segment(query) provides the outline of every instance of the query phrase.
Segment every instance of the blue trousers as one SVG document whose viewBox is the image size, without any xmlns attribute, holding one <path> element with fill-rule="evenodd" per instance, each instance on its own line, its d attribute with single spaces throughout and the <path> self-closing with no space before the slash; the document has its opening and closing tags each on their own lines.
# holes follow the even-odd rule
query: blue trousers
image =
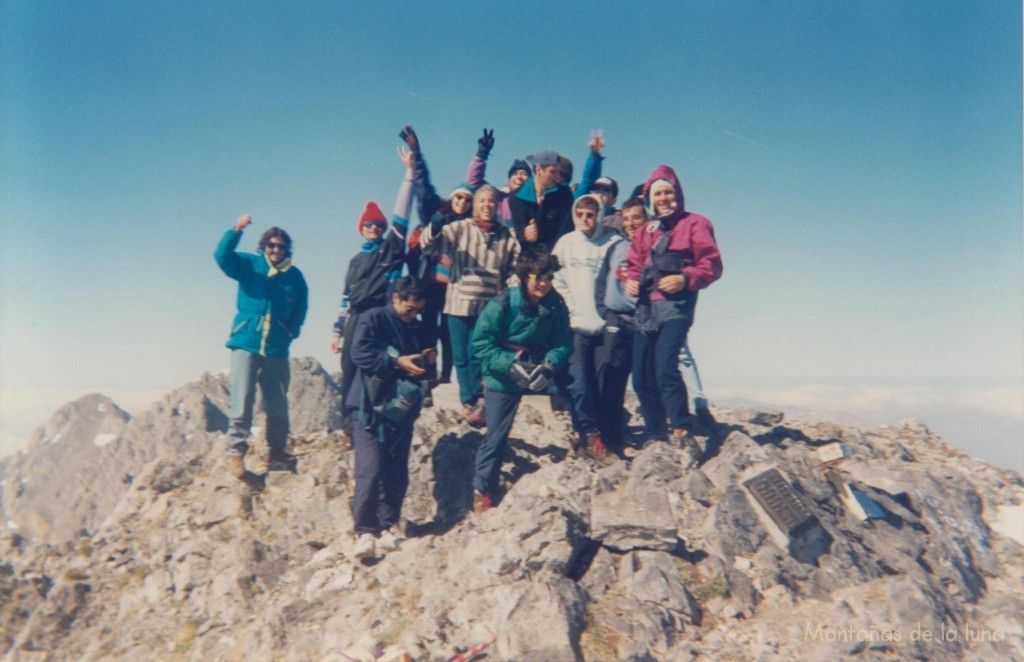
<svg viewBox="0 0 1024 662">
<path fill-rule="evenodd" d="M 494 493 L 499 485 L 500 468 L 516 413 L 523 394 L 519 393 L 508 393 L 488 390 L 483 393 L 487 430 L 478 448 L 475 461 L 474 490 L 482 492 Z M 567 370 L 563 370 L 556 375 L 553 383 L 549 384 L 546 394 L 568 396 L 570 378 Z M 579 424 L 574 421 L 574 425 L 579 432 Z"/>
<path fill-rule="evenodd" d="M 247 441 L 250 435 L 257 383 L 261 391 L 266 418 L 266 439 L 271 450 L 285 451 L 289 429 L 289 420 L 287 395 L 290 377 L 289 363 L 287 358 L 261 356 L 245 350 L 234 349 L 231 355 L 230 402 L 229 453 L 245 454 L 249 447 Z"/>
<path fill-rule="evenodd" d="M 568 391 L 577 431 L 584 433 L 599 430 L 598 410 L 599 400 L 599 382 L 598 378 L 599 366 L 602 362 L 603 334 L 591 336 L 574 332 L 574 350 L 570 360 L 569 369 L 570 381 Z"/>
<path fill-rule="evenodd" d="M 482 374 L 480 363 L 473 351 L 471 343 L 473 333 L 478 317 L 469 317 L 448 315 L 447 317 L 453 360 L 459 387 L 460 402 L 464 405 L 475 402 L 483 395 Z"/>
<path fill-rule="evenodd" d="M 672 428 L 683 428 L 689 413 L 686 387 L 679 371 L 679 353 L 686 340 L 691 323 L 689 319 L 668 320 L 655 332 L 634 334 L 633 363 L 633 386 L 640 402 L 641 413 L 644 419 L 644 434 L 651 436 L 666 434 L 665 419 L 667 415 Z"/>
<path fill-rule="evenodd" d="M 373 432 L 358 424 L 352 425 L 352 435 L 355 458 L 355 488 L 352 504 L 355 534 L 370 533 L 376 534 L 396 524 L 400 520 L 402 506 L 409 484 L 408 461 L 413 431 L 412 423 L 388 434 L 386 442 L 379 442 Z M 358 421 L 359 413 L 353 412 L 354 419 Z"/>
</svg>

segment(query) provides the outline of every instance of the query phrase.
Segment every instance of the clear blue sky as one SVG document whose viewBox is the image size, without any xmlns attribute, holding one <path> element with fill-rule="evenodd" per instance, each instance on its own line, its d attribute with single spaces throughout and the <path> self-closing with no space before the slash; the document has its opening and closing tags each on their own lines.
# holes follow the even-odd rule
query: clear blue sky
<svg viewBox="0 0 1024 662">
<path fill-rule="evenodd" d="M 938 387 L 995 393 L 1012 421 L 1022 410 L 1021 9 L 1020 2 L 562 2 L 361 2 L 75 3 L 8 0 L 0 6 L 0 235 L 5 251 L 0 266 L 0 416 L 10 419 L 17 392 L 110 388 L 150 391 L 170 388 L 227 365 L 226 340 L 235 290 L 211 259 L 216 241 L 239 214 L 252 213 L 255 225 L 241 246 L 251 251 L 260 230 L 280 224 L 295 238 L 295 259 L 311 286 L 311 314 L 292 355 L 312 355 L 336 369 L 327 344 L 346 265 L 357 247 L 356 220 L 368 198 L 390 211 L 403 168 L 394 153 L 402 124 L 416 126 L 436 182 L 445 191 L 462 180 L 481 127 L 495 127 L 492 180 L 501 180 L 511 160 L 542 148 L 556 148 L 582 166 L 591 129 L 605 129 L 605 171 L 627 190 L 664 161 L 681 174 L 689 208 L 712 218 L 724 254 L 725 276 L 702 296 L 692 343 L 709 391 L 760 384 Z"/>
</svg>

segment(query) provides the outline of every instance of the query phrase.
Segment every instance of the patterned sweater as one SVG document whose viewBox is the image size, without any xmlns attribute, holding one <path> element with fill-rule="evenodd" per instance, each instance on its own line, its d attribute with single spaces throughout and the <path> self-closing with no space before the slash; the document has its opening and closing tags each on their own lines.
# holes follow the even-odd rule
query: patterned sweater
<svg viewBox="0 0 1024 662">
<path fill-rule="evenodd" d="M 444 225 L 438 232 L 434 224 L 425 226 L 419 241 L 424 254 L 445 258 L 439 261 L 439 266 L 449 269 L 444 314 L 468 317 L 478 316 L 486 304 L 500 292 L 511 275 L 520 250 L 519 243 L 511 232 L 499 223 L 492 223 L 492 230 L 485 233 L 472 218 Z"/>
</svg>

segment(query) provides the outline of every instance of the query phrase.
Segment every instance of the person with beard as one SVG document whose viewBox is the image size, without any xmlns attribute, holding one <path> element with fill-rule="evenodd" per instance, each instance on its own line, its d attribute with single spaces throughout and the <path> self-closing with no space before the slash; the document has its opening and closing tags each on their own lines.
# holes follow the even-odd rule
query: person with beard
<svg viewBox="0 0 1024 662">
<path fill-rule="evenodd" d="M 475 427 L 482 427 L 486 422 L 479 360 L 473 351 L 471 342 L 477 319 L 486 304 L 504 289 L 519 254 L 519 243 L 509 230 L 496 220 L 498 194 L 494 186 L 484 185 L 474 193 L 472 218 L 448 223 L 437 217 L 422 231 L 420 242 L 424 255 L 442 257 L 448 282 L 444 298 L 444 312 L 447 318 L 464 420 Z"/>
<path fill-rule="evenodd" d="M 406 174 L 400 186 L 396 201 L 390 231 L 383 213 L 375 202 L 368 201 L 358 223 L 358 231 L 364 240 L 357 255 L 350 261 L 346 276 L 341 308 L 334 324 L 331 351 L 341 355 L 342 381 L 342 393 L 349 393 L 356 369 L 343 339 L 351 337 L 359 316 L 367 311 L 387 304 L 389 285 L 401 275 L 403 264 L 412 198 L 414 167 L 414 154 L 410 151 L 400 147 L 399 155 L 406 167 Z M 344 416 L 343 432 L 351 437 L 351 425 L 350 414 L 346 408 Z"/>
<path fill-rule="evenodd" d="M 633 364 L 633 385 L 640 401 L 646 437 L 664 436 L 666 415 L 671 426 L 669 441 L 689 452 L 691 467 L 701 461 L 701 450 L 689 433 L 692 427 L 686 389 L 679 370 L 679 354 L 694 320 L 698 292 L 722 277 L 723 265 L 711 222 L 706 217 L 686 210 L 682 187 L 674 170 L 666 165 L 659 165 L 644 185 L 644 200 L 651 219 L 634 238 L 629 252 L 626 291 L 630 296 L 639 296 L 636 321 L 639 330 L 634 339 Z"/>
<path fill-rule="evenodd" d="M 298 337 L 308 310 L 308 287 L 301 272 L 291 262 L 292 240 L 285 230 L 272 226 L 259 239 L 259 254 L 241 253 L 236 250 L 246 227 L 252 223 L 250 215 L 244 215 L 224 234 L 215 251 L 215 260 L 225 275 L 238 282 L 237 309 L 227 347 L 231 349 L 229 446 L 225 462 L 229 474 L 244 481 L 249 475 L 244 466 L 244 457 L 248 450 L 257 383 L 262 394 L 266 418 L 266 438 L 269 448 L 268 471 L 295 471 L 296 459 L 286 449 L 289 427 L 287 392 L 289 387 L 289 348 L 293 340 Z"/>
</svg>

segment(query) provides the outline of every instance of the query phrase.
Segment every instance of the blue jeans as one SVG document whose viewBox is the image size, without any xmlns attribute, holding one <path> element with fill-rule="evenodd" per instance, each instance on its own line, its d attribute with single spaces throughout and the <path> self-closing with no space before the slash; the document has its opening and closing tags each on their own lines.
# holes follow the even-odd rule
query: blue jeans
<svg viewBox="0 0 1024 662">
<path fill-rule="evenodd" d="M 693 410 L 703 408 L 707 408 L 708 404 L 706 397 L 703 391 L 702 385 L 697 366 L 692 354 L 688 346 L 688 342 L 684 342 L 679 354 L 679 365 L 682 377 L 687 388 Z"/>
<path fill-rule="evenodd" d="M 464 405 L 473 403 L 483 395 L 482 372 L 479 360 L 474 354 L 471 341 L 478 317 L 447 316 L 454 365 L 459 385 L 460 402 Z"/>
<path fill-rule="evenodd" d="M 644 419 L 644 433 L 651 436 L 666 434 L 665 422 L 666 414 L 673 428 L 683 428 L 689 415 L 687 391 L 679 370 L 679 354 L 686 340 L 691 323 L 688 318 L 666 321 L 656 332 L 634 334 L 633 369 L 633 386 L 640 402 L 641 413 Z"/>
<path fill-rule="evenodd" d="M 478 448 L 475 461 L 474 490 L 482 492 L 487 492 L 493 495 L 499 484 L 500 470 L 508 439 L 522 395 L 521 393 L 508 393 L 488 390 L 483 393 L 487 430 Z M 568 371 L 562 370 L 556 376 L 545 392 L 550 395 L 568 396 L 569 380 Z M 574 421 L 574 425 L 579 432 L 578 424 Z"/>
<path fill-rule="evenodd" d="M 244 455 L 249 447 L 247 441 L 250 435 L 257 383 L 261 391 L 266 418 L 266 439 L 271 450 L 285 451 L 289 429 L 288 403 L 287 398 L 290 376 L 289 363 L 287 358 L 261 356 L 245 350 L 235 349 L 231 354 L 229 452 Z"/>
<path fill-rule="evenodd" d="M 569 386 L 569 397 L 578 431 L 584 433 L 599 429 L 598 414 L 599 384 L 598 371 L 603 343 L 603 334 L 591 336 L 574 332 L 574 350 L 570 359 L 569 372 L 571 380 Z"/>
</svg>

